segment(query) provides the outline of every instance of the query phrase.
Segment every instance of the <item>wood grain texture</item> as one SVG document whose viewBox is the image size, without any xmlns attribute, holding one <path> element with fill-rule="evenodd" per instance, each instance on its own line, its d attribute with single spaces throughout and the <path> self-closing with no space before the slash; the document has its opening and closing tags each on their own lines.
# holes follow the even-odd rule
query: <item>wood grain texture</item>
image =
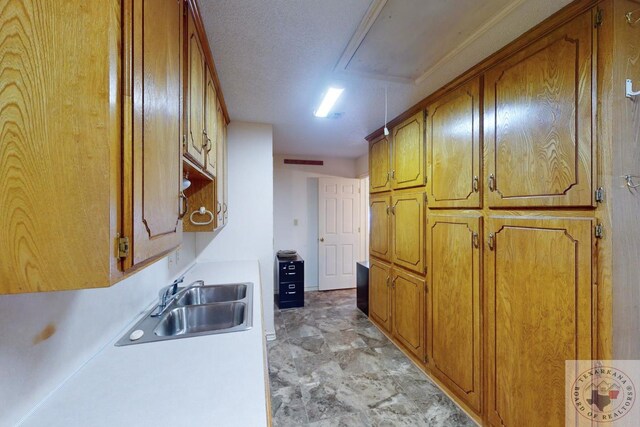
<svg viewBox="0 0 640 427">
<path fill-rule="evenodd" d="M 179 195 L 181 188 L 182 158 L 181 154 L 182 116 L 182 4 L 173 0 L 134 0 L 131 4 L 133 21 L 132 45 L 128 47 L 132 60 L 131 80 L 124 83 L 131 86 L 133 115 L 131 141 L 124 140 L 127 161 L 131 163 L 130 175 L 125 174 L 123 186 L 131 188 L 125 192 L 132 197 L 131 209 L 123 212 L 123 221 L 132 232 L 131 254 L 124 262 L 125 269 L 137 268 L 143 266 L 176 248 L 182 241 L 182 223 L 179 219 Z"/>
<path fill-rule="evenodd" d="M 427 336 L 430 370 L 445 384 L 477 412 L 481 411 L 482 381 L 481 356 L 481 278 L 482 241 L 481 228 L 482 217 L 477 216 L 471 217 L 454 215 L 431 215 L 428 228 L 428 267 L 429 279 Z"/>
<path fill-rule="evenodd" d="M 489 189 L 489 203 L 490 207 L 589 206 L 593 204 L 593 183 L 594 179 L 593 148 L 596 140 L 592 136 L 592 48 L 592 18 L 590 12 L 586 12 L 490 70 L 485 77 L 485 145 L 487 152 L 487 174 L 495 175 L 495 190 Z"/>
<path fill-rule="evenodd" d="M 390 286 L 391 274 L 389 265 L 373 259 L 370 261 L 369 278 L 369 300 L 370 316 L 382 326 L 385 330 L 390 331 L 391 325 L 391 291 Z"/>
<path fill-rule="evenodd" d="M 205 170 L 215 176 L 216 174 L 217 152 L 218 113 L 217 108 L 217 95 L 215 86 L 209 68 L 206 68 L 205 104 L 204 114 L 205 116 L 205 148 Z"/>
<path fill-rule="evenodd" d="M 487 246 L 486 297 L 485 301 L 487 376 L 487 416 L 491 425 L 518 426 L 527 425 L 564 426 L 565 378 L 565 360 L 591 359 L 592 346 L 591 314 L 592 310 L 592 232 L 593 220 L 589 218 L 564 218 L 530 219 L 502 217 L 488 217 L 487 222 L 487 233 L 494 233 L 493 249 Z M 541 390 L 545 392 L 541 403 Z"/>
<path fill-rule="evenodd" d="M 424 279 L 419 278 L 404 272 L 398 269 L 394 269 L 392 283 L 392 313 L 393 335 L 410 351 L 420 360 L 424 360 L 424 288 L 425 284 Z"/>
<path fill-rule="evenodd" d="M 372 195 L 370 198 L 369 207 L 370 229 L 370 243 L 369 247 L 371 255 L 386 261 L 391 261 L 391 197 L 388 195 Z"/>
<path fill-rule="evenodd" d="M 187 44 L 188 48 L 187 55 L 187 88 L 187 138 L 186 155 L 190 157 L 199 165 L 204 166 L 205 164 L 205 100 L 205 63 L 204 54 L 198 32 L 197 32 L 193 15 L 188 12 L 187 21 Z"/>
<path fill-rule="evenodd" d="M 424 165 L 425 161 L 424 154 L 424 112 L 420 112 L 392 130 L 393 139 L 392 143 L 393 153 L 392 185 L 394 189 L 406 188 L 420 186 L 424 185 L 425 181 Z"/>
<path fill-rule="evenodd" d="M 427 185 L 430 208 L 451 207 L 480 208 L 480 192 L 483 180 L 480 171 L 481 142 L 480 137 L 480 79 L 477 78 L 430 104 L 427 110 L 426 142 L 427 148 Z"/>
<path fill-rule="evenodd" d="M 119 168 L 112 168 L 113 159 L 119 156 L 120 126 L 120 5 L 119 1 L 77 3 L 72 1 L 47 2 L 24 0 L 2 0 L 0 4 L 0 190 L 0 212 L 3 222 L 0 232 L 0 293 L 14 293 L 88 288 L 108 285 L 114 264 L 113 243 L 117 229 L 118 206 L 116 202 Z"/>
<path fill-rule="evenodd" d="M 395 264 L 413 271 L 419 274 L 424 274 L 425 258 L 425 238 L 424 227 L 425 221 L 424 196 L 424 192 L 395 192 L 392 197 L 391 209 L 392 217 L 392 259 Z"/>
<path fill-rule="evenodd" d="M 391 190 L 391 161 L 390 156 L 391 156 L 389 139 L 386 137 L 382 137 L 377 140 L 372 142 L 371 141 L 369 155 L 369 174 L 370 192 L 372 193 Z"/>
</svg>

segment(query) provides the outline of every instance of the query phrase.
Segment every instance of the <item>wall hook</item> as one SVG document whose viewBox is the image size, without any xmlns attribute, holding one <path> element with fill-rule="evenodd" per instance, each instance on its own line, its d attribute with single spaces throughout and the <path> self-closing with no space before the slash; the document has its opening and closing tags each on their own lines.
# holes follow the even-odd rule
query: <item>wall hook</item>
<svg viewBox="0 0 640 427">
<path fill-rule="evenodd" d="M 626 97 L 631 98 L 634 96 L 636 96 L 640 95 L 640 91 L 633 91 L 633 81 L 630 79 L 626 79 Z"/>
</svg>

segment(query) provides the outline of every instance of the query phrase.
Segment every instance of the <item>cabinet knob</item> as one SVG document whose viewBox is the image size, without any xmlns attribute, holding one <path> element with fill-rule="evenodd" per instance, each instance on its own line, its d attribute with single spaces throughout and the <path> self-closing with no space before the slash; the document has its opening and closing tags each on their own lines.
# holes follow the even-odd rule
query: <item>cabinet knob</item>
<svg viewBox="0 0 640 427">
<path fill-rule="evenodd" d="M 474 176 L 473 179 L 473 190 L 474 192 L 478 192 L 479 190 L 479 180 L 478 176 Z"/>
<path fill-rule="evenodd" d="M 495 176 L 492 174 L 490 174 L 488 178 L 488 186 L 490 191 L 495 191 Z"/>
<path fill-rule="evenodd" d="M 320 238 L 319 240 L 320 242 L 324 242 L 324 238 Z"/>
</svg>

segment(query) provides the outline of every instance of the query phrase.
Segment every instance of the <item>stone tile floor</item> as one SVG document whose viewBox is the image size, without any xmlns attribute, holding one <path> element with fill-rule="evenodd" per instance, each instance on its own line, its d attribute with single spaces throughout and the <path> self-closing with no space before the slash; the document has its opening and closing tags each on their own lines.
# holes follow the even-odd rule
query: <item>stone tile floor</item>
<svg viewBox="0 0 640 427">
<path fill-rule="evenodd" d="M 305 293 L 305 308 L 279 310 L 275 307 L 275 323 L 277 339 L 268 343 L 268 356 L 274 426 L 312 426 L 316 427 L 339 426 L 476 426 L 473 422 L 445 395 L 356 308 L 355 289 Z"/>
</svg>

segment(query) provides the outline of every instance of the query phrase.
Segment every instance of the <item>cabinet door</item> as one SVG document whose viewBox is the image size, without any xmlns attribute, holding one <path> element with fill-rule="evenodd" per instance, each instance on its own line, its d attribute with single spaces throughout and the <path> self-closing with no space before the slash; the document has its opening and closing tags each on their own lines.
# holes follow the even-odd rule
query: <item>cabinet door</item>
<svg viewBox="0 0 640 427">
<path fill-rule="evenodd" d="M 370 144 L 369 159 L 370 181 L 370 193 L 386 191 L 391 189 L 391 173 L 390 148 L 389 139 L 384 136 Z"/>
<path fill-rule="evenodd" d="M 180 220 L 179 196 L 181 189 L 181 93 L 182 77 L 181 73 L 182 55 L 182 5 L 172 0 L 135 0 L 134 5 L 134 14 L 141 22 L 134 20 L 134 45 L 133 68 L 134 78 L 133 165 L 132 217 L 125 220 L 125 228 L 131 219 L 133 231 L 132 255 L 124 260 L 125 268 L 142 265 L 178 246 L 182 238 L 182 224 Z"/>
<path fill-rule="evenodd" d="M 0 215 L 0 294 L 64 290 L 108 286 L 111 277 L 118 277 L 118 263 L 113 246 L 117 234 L 120 199 L 121 110 L 119 57 L 122 50 L 120 37 L 122 21 L 119 1 L 91 2 L 82 3 L 24 0 L 3 2 L 0 8 Z"/>
<path fill-rule="evenodd" d="M 187 85 L 188 89 L 187 94 L 187 133 L 186 154 L 198 164 L 204 166 L 205 164 L 205 117 L 204 113 L 205 109 L 205 60 L 204 53 L 195 24 L 194 18 L 191 13 L 188 13 L 187 23 L 188 27 L 188 37 L 187 44 L 188 48 L 187 73 Z"/>
<path fill-rule="evenodd" d="M 393 262 L 396 264 L 421 274 L 424 274 L 424 252 L 425 244 L 424 225 L 425 221 L 424 204 L 424 192 L 418 193 L 395 193 L 392 198 L 391 212 L 392 214 L 392 246 Z"/>
<path fill-rule="evenodd" d="M 478 413 L 480 410 L 481 383 L 480 338 L 481 334 L 480 311 L 480 273 L 481 247 L 480 242 L 481 218 L 452 215 L 430 215 L 428 227 L 428 256 L 429 290 L 427 295 L 429 304 L 427 327 L 429 362 L 432 373 L 436 376 Z"/>
<path fill-rule="evenodd" d="M 470 82 L 439 99 L 428 107 L 427 112 L 426 140 L 427 144 L 427 188 L 430 208 L 449 207 L 460 207 L 475 208 L 480 207 L 480 98 L 479 79 L 475 79 Z"/>
<path fill-rule="evenodd" d="M 214 176 L 216 175 L 217 151 L 216 153 L 217 141 L 218 123 L 217 98 L 216 89 L 211 74 L 207 66 L 206 71 L 205 113 L 205 131 L 204 135 L 205 141 L 205 155 L 206 153 L 205 169 Z"/>
<path fill-rule="evenodd" d="M 424 128 L 424 113 L 420 112 L 396 127 L 393 131 L 393 168 L 392 172 L 393 188 L 404 188 L 420 186 L 424 185 Z"/>
<path fill-rule="evenodd" d="M 376 260 L 371 260 L 369 272 L 369 300 L 370 316 L 381 326 L 388 331 L 390 330 L 391 312 L 391 304 L 390 296 L 391 292 L 390 285 L 391 281 L 390 272 L 390 266 Z"/>
<path fill-rule="evenodd" d="M 393 296 L 392 301 L 393 306 L 392 311 L 393 335 L 397 339 L 420 360 L 424 360 L 424 290 L 425 284 L 424 280 L 396 269 L 393 272 L 394 277 L 392 283 Z"/>
<path fill-rule="evenodd" d="M 592 82 L 595 56 L 591 53 L 596 44 L 592 42 L 592 20 L 590 11 L 581 15 L 487 72 L 485 79 L 485 142 L 487 150 L 488 198 L 491 207 L 592 206 L 595 142 L 592 136 L 592 127 L 596 96 Z"/>
<path fill-rule="evenodd" d="M 227 153 L 226 130 L 226 125 L 224 116 L 221 105 L 218 100 L 217 104 L 217 113 L 217 159 L 216 192 L 217 202 L 216 206 L 217 220 L 217 228 L 221 227 L 225 225 L 228 217 L 227 209 Z"/>
<path fill-rule="evenodd" d="M 525 219 L 509 217 L 489 217 L 487 221 L 486 291 L 485 308 L 487 340 L 485 350 L 487 365 L 487 401 L 488 419 L 493 425 L 514 426 L 533 425 L 564 426 L 566 392 L 565 385 L 565 360 L 592 359 L 592 220 L 568 218 Z M 541 409 L 541 394 L 544 402 Z"/>
<path fill-rule="evenodd" d="M 391 260 L 391 196 L 380 196 L 373 195 L 370 199 L 370 254 L 387 261 Z"/>
</svg>

